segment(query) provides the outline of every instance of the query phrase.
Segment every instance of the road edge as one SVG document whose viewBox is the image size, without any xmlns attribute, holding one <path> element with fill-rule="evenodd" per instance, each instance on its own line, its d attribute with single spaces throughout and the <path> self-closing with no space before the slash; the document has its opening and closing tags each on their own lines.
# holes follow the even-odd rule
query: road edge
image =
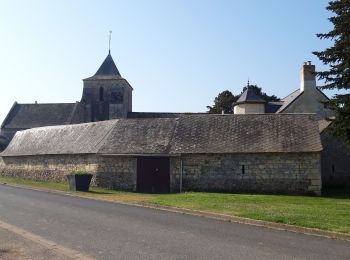
<svg viewBox="0 0 350 260">
<path fill-rule="evenodd" d="M 42 237 L 42 236 L 37 235 L 25 230 L 18 227 L 10 224 L 1 220 L 0 221 L 0 228 L 2 228 L 8 231 L 13 233 L 42 246 L 58 254 L 59 255 L 67 257 L 71 259 L 92 260 L 95 259 L 78 251 L 61 245 L 55 242 Z"/>
<path fill-rule="evenodd" d="M 303 234 L 340 240 L 346 241 L 350 241 L 350 234 L 323 230 L 315 228 L 302 227 L 286 224 L 279 223 L 260 220 L 256 220 L 247 218 L 212 212 L 182 208 L 158 205 L 143 203 L 132 203 L 95 198 L 86 197 L 78 194 L 74 194 L 65 192 L 66 191 L 52 190 L 23 185 L 4 183 L 0 183 L 0 184 L 9 186 L 31 190 L 40 191 L 64 195 L 73 197 L 77 197 L 91 200 L 108 202 L 113 203 L 131 206 L 135 206 L 140 207 L 165 211 L 175 213 L 207 218 L 236 223 L 249 225 L 262 227 L 277 230 Z"/>
</svg>

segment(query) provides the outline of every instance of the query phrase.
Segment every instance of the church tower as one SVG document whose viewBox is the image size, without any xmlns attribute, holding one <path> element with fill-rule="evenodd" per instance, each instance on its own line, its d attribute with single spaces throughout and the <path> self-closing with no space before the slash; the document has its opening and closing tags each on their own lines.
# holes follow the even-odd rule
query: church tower
<svg viewBox="0 0 350 260">
<path fill-rule="evenodd" d="M 128 113 L 132 111 L 132 93 L 133 89 L 127 81 L 120 74 L 109 51 L 109 53 L 100 67 L 97 71 L 94 76 L 87 78 L 83 80 L 84 84 L 83 93 L 81 101 L 85 108 L 84 122 L 90 122 L 121 118 L 126 118 Z"/>
</svg>

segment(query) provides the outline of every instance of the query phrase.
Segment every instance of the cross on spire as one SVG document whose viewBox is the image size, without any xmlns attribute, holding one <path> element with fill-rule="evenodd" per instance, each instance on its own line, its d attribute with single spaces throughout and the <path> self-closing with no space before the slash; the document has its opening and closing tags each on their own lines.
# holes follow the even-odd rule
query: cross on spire
<svg viewBox="0 0 350 260">
<path fill-rule="evenodd" d="M 110 29 L 109 34 L 109 55 L 110 53 L 111 39 L 111 37 L 112 32 Z"/>
</svg>

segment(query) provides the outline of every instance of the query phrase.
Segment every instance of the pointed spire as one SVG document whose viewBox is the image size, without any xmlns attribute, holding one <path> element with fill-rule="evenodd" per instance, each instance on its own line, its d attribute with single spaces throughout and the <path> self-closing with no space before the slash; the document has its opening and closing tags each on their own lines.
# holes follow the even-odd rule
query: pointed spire
<svg viewBox="0 0 350 260">
<path fill-rule="evenodd" d="M 257 95 L 253 89 L 250 84 L 249 80 L 248 78 L 247 87 L 245 91 L 244 91 L 238 99 L 236 103 L 265 103 L 266 101 L 261 98 L 261 97 Z"/>
<path fill-rule="evenodd" d="M 98 70 L 95 74 L 95 76 L 116 76 L 121 77 L 121 76 L 115 64 L 111 55 L 109 53 L 108 56 L 107 56 Z"/>
</svg>

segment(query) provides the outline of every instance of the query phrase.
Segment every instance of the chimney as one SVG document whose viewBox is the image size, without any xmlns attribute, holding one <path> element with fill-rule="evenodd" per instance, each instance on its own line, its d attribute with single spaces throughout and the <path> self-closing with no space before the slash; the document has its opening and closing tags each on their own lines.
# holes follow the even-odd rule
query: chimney
<svg viewBox="0 0 350 260">
<path fill-rule="evenodd" d="M 307 61 L 306 63 L 305 61 L 300 71 L 300 92 L 301 92 L 316 88 L 315 66 L 311 64 L 311 61 Z"/>
</svg>

